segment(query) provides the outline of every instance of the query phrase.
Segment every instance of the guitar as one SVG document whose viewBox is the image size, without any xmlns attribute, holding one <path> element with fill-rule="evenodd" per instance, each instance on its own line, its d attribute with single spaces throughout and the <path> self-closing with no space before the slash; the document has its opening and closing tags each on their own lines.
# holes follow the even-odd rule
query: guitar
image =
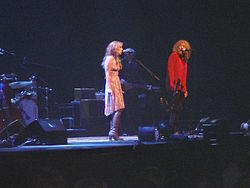
<svg viewBox="0 0 250 188">
<path fill-rule="evenodd" d="M 159 91 L 160 89 L 160 87 L 158 86 L 154 86 L 147 84 L 142 84 L 134 83 L 124 82 L 123 84 L 122 82 L 122 87 L 123 91 L 127 92 L 129 91 L 138 89 L 149 90 Z"/>
</svg>

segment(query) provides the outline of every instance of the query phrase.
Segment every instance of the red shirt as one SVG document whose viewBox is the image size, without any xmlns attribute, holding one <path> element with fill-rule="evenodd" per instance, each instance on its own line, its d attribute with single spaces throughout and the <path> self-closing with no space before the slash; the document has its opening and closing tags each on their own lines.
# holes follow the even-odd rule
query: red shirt
<svg viewBox="0 0 250 188">
<path fill-rule="evenodd" d="M 180 91 L 185 92 L 187 91 L 186 87 L 187 69 L 187 62 L 183 61 L 179 56 L 177 52 L 172 52 L 169 57 L 168 62 L 167 72 L 166 79 L 166 90 L 171 92 L 175 89 L 178 79 L 180 80 L 180 84 L 177 90 L 182 90 Z"/>
</svg>

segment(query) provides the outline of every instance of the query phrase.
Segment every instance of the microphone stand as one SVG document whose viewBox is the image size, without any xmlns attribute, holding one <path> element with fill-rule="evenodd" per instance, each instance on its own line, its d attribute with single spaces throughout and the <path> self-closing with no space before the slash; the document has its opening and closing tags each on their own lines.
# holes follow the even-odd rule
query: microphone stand
<svg viewBox="0 0 250 188">
<path fill-rule="evenodd" d="M 151 77 L 157 80 L 158 81 L 160 81 L 160 78 L 157 76 L 148 68 L 139 60 L 135 58 L 135 61 L 149 73 Z M 151 108 L 151 113 L 152 123 L 155 124 L 155 118 L 156 120 L 155 116 L 155 112 L 156 114 L 154 107 L 152 107 Z M 150 91 L 151 104 L 154 106 L 153 97 L 153 90 L 152 88 L 150 89 L 151 93 Z"/>
<path fill-rule="evenodd" d="M 63 71 L 61 68 L 48 65 L 43 65 L 35 62 L 26 57 L 24 57 L 22 65 L 23 64 L 34 65 L 40 67 L 50 69 L 56 70 Z"/>
<path fill-rule="evenodd" d="M 39 87 L 41 86 L 37 87 L 37 89 L 44 90 L 45 92 L 45 108 L 44 106 L 45 112 L 45 116 L 46 114 L 45 119 L 49 119 L 49 92 L 54 91 L 50 88 L 46 87 Z"/>
</svg>

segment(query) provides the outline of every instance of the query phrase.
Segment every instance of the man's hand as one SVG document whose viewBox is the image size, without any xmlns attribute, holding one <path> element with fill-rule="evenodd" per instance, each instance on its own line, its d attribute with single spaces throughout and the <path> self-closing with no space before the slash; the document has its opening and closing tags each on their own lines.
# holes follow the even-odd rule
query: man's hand
<svg viewBox="0 0 250 188">
<path fill-rule="evenodd" d="M 184 98 L 187 98 L 188 94 L 187 90 L 184 94 Z"/>
</svg>

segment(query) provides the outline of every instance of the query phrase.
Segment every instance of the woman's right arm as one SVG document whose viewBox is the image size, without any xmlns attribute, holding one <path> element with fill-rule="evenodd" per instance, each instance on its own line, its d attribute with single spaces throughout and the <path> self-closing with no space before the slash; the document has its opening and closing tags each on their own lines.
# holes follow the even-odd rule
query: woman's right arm
<svg viewBox="0 0 250 188">
<path fill-rule="evenodd" d="M 116 63 L 114 58 L 111 56 L 110 56 L 106 58 L 105 62 L 105 66 L 106 76 L 108 87 L 108 93 L 109 93 L 113 94 L 114 92 L 114 87 L 115 87 L 114 85 L 113 78 L 112 74 L 115 69 L 116 71 L 116 68 L 115 63 Z"/>
</svg>

